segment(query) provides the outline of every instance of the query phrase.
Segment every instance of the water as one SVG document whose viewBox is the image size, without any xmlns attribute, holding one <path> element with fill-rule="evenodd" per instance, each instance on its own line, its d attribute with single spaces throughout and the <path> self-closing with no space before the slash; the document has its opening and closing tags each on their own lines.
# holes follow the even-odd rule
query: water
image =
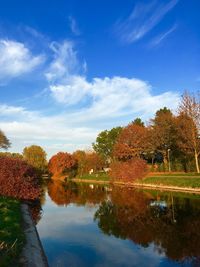
<svg viewBox="0 0 200 267">
<path fill-rule="evenodd" d="M 134 266 L 154 267 L 161 266 L 165 267 L 172 266 L 200 266 L 200 196 L 196 195 L 176 193 L 162 193 L 154 191 L 140 191 L 132 189 L 117 187 L 113 187 L 71 183 L 64 185 L 58 182 L 50 182 L 47 187 L 45 196 L 42 200 L 42 204 L 43 213 L 37 225 L 38 231 L 50 266 L 68 266 L 87 267 L 94 266 L 98 267 L 103 266 L 121 266 L 125 267 Z"/>
</svg>

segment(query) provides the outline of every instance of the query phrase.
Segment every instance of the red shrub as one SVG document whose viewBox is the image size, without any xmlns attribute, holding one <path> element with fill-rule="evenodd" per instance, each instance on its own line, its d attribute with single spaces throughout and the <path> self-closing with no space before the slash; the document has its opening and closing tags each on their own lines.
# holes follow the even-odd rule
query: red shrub
<svg viewBox="0 0 200 267">
<path fill-rule="evenodd" d="M 15 198 L 32 200 L 38 198 L 40 193 L 39 186 L 39 180 L 37 176 L 36 175 L 34 168 L 26 163 L 26 162 L 16 158 L 15 158 L 4 157 L 0 158 L 0 195 L 10 196 Z"/>
<path fill-rule="evenodd" d="M 144 177 L 147 173 L 147 165 L 145 161 L 141 159 L 137 158 L 124 162 L 122 162 L 118 161 L 111 164 L 111 168 L 110 175 L 113 180 L 127 181 L 131 181 L 136 179 L 140 179 Z"/>
</svg>

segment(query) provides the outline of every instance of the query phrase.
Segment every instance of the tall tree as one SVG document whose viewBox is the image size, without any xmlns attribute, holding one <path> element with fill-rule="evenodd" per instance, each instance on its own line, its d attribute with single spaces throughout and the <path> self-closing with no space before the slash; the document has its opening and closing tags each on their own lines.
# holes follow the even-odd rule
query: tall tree
<svg viewBox="0 0 200 267">
<path fill-rule="evenodd" d="M 200 95 L 199 91 L 196 95 L 191 95 L 187 92 L 185 92 L 181 100 L 178 111 L 179 111 L 179 120 L 180 124 L 179 131 L 179 143 L 180 147 L 184 149 L 186 147 L 187 147 L 187 151 L 191 151 L 193 153 L 195 161 L 197 174 L 198 173 L 200 172 L 199 164 L 200 148 Z"/>
<path fill-rule="evenodd" d="M 161 152 L 163 156 L 163 160 L 165 165 L 169 164 L 169 152 L 170 150 L 172 154 L 176 149 L 176 141 L 177 137 L 176 132 L 176 127 L 175 118 L 172 113 L 171 110 L 164 107 L 164 108 L 157 111 L 155 117 L 151 122 L 151 127 L 150 125 L 151 131 L 151 137 L 150 135 L 151 143 L 151 149 L 155 151 Z"/>
<path fill-rule="evenodd" d="M 116 142 L 118 137 L 122 130 L 122 127 L 115 127 L 117 128 L 113 128 L 110 130 L 106 130 L 99 133 L 96 139 L 96 142 L 92 144 L 94 151 L 101 156 L 106 160 L 109 162 L 111 160 L 112 156 L 113 148 Z"/>
<path fill-rule="evenodd" d="M 3 132 L 3 131 L 0 130 L 0 148 L 4 149 L 8 149 L 11 145 L 10 141 L 9 140 L 5 135 Z"/>
<path fill-rule="evenodd" d="M 24 148 L 23 153 L 23 157 L 28 163 L 34 167 L 39 171 L 43 172 L 45 171 L 47 166 L 46 153 L 41 147 L 36 145 L 31 145 L 33 146 L 26 147 Z"/>
<path fill-rule="evenodd" d="M 147 139 L 147 133 L 148 131 L 146 127 L 137 124 L 132 123 L 123 129 L 117 140 L 117 142 L 114 147 L 113 154 L 117 159 L 126 161 L 134 157 L 140 157 L 145 150 L 146 149 Z"/>
</svg>

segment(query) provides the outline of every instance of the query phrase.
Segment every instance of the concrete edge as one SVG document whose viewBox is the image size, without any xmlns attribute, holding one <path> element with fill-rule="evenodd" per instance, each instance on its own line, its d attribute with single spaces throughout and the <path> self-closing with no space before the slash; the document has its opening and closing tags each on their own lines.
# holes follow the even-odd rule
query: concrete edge
<svg viewBox="0 0 200 267">
<path fill-rule="evenodd" d="M 35 225 L 32 219 L 29 209 L 28 205 L 24 203 L 21 204 L 21 209 L 23 220 L 23 229 L 25 234 L 26 242 L 22 251 L 20 259 L 20 262 L 23 267 L 49 267 L 48 263 L 47 258 L 45 254 Z"/>
</svg>

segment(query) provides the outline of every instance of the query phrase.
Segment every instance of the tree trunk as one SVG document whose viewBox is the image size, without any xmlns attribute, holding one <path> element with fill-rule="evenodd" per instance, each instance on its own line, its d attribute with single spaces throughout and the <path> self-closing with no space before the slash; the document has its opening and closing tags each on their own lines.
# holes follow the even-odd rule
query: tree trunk
<svg viewBox="0 0 200 267">
<path fill-rule="evenodd" d="M 197 173 L 200 173 L 199 166 L 198 158 L 198 154 L 195 150 L 195 159 L 196 169 Z"/>
</svg>

